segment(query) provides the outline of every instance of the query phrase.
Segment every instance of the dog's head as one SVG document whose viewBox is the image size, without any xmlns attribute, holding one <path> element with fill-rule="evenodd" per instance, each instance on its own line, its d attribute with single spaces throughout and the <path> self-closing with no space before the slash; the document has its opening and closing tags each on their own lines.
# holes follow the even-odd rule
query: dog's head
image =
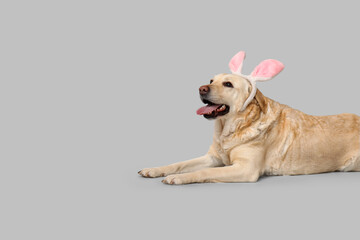
<svg viewBox="0 0 360 240">
<path fill-rule="evenodd" d="M 251 91 L 252 87 L 249 81 L 242 77 L 238 75 L 232 74 L 218 74 L 212 79 L 211 79 L 209 84 L 201 86 L 199 90 L 200 97 L 203 103 L 207 104 L 207 105 L 197 110 L 197 114 L 202 115 L 208 119 L 212 119 L 229 114 L 232 114 L 240 111 Z"/>
<path fill-rule="evenodd" d="M 197 110 L 197 114 L 204 115 L 205 118 L 212 119 L 234 113 L 244 111 L 249 104 L 254 98 L 257 91 L 256 82 L 261 81 L 267 81 L 271 79 L 283 70 L 284 66 L 282 63 L 276 60 L 270 59 L 263 61 L 254 69 L 250 75 L 245 75 L 241 73 L 245 54 L 242 50 L 233 57 L 229 63 L 229 66 L 232 74 L 220 74 L 215 76 L 210 82 L 210 84 L 201 86 L 199 90 L 201 99 L 207 105 Z"/>
</svg>

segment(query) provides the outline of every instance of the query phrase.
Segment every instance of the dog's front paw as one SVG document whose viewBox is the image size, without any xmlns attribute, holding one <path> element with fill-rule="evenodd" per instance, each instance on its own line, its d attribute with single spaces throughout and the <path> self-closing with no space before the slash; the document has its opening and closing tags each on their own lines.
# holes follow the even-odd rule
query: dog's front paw
<svg viewBox="0 0 360 240">
<path fill-rule="evenodd" d="M 162 180 L 163 183 L 173 185 L 177 185 L 184 184 L 184 182 L 182 180 L 180 175 L 170 175 L 166 177 Z"/>
<path fill-rule="evenodd" d="M 164 171 L 163 173 L 159 168 L 146 168 L 141 170 L 137 173 L 140 175 L 144 177 L 153 178 L 157 177 L 161 177 L 165 175 Z"/>
</svg>

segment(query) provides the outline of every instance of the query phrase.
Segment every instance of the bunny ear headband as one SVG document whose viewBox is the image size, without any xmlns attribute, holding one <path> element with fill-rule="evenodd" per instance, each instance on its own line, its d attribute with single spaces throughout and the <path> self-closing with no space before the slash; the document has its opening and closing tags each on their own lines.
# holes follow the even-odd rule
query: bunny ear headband
<svg viewBox="0 0 360 240">
<path fill-rule="evenodd" d="M 273 59 L 264 60 L 254 69 L 250 75 L 245 75 L 241 73 L 242 68 L 243 64 L 243 60 L 245 59 L 245 52 L 241 51 L 234 56 L 232 58 L 229 63 L 229 66 L 232 73 L 233 74 L 239 75 L 244 78 L 248 80 L 252 86 L 252 90 L 249 96 L 242 107 L 241 111 L 245 110 L 248 105 L 254 98 L 257 90 L 256 82 L 261 81 L 266 81 L 270 80 L 283 70 L 284 66 L 281 62 Z"/>
</svg>

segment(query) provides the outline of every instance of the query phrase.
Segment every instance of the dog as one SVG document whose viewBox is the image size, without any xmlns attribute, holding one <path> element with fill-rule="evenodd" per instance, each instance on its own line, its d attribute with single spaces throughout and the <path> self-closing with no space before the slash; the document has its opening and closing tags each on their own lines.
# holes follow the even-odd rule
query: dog
<svg viewBox="0 0 360 240">
<path fill-rule="evenodd" d="M 343 114 L 328 116 L 315 116 L 309 115 L 266 97 L 256 87 L 256 82 L 270 79 L 283 69 L 283 65 L 275 60 L 266 60 L 255 69 L 251 75 L 247 76 L 241 73 L 242 63 L 245 56 L 245 52 L 239 52 L 230 62 L 231 74 L 218 74 L 206 85 L 200 87 L 199 92 L 202 102 L 208 105 L 199 109 L 197 113 L 208 119 L 215 119 L 215 128 L 213 142 L 205 156 L 161 167 L 146 168 L 138 172 L 142 177 L 165 177 L 162 182 L 166 184 L 182 184 L 216 182 L 257 182 L 262 175 L 290 175 L 313 174 L 338 171 L 360 171 L 360 117 L 354 114 Z"/>
</svg>

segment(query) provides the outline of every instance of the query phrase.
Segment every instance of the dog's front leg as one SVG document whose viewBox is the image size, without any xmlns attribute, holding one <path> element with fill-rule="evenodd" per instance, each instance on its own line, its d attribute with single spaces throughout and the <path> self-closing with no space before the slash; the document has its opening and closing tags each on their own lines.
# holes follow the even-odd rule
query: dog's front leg
<svg viewBox="0 0 360 240">
<path fill-rule="evenodd" d="M 217 182 L 256 182 L 259 177 L 259 173 L 256 171 L 251 172 L 250 169 L 245 168 L 239 164 L 234 164 L 234 165 L 223 167 L 217 168 L 213 168 L 201 170 L 195 172 L 180 174 L 170 175 L 165 178 L 162 182 L 168 184 L 185 184 L 194 183 Z"/>
<path fill-rule="evenodd" d="M 223 166 L 223 164 L 220 159 L 219 159 L 209 154 L 204 155 L 204 156 L 182 162 L 176 163 L 166 166 L 151 168 L 146 168 L 138 172 L 141 176 L 146 177 L 158 177 L 167 176 L 171 174 L 184 173 L 190 172 L 206 168 L 213 167 Z"/>
<path fill-rule="evenodd" d="M 214 168 L 210 168 L 188 173 L 172 175 L 167 176 L 163 181 L 164 183 L 169 184 L 186 184 L 193 183 L 216 182 L 256 182 L 260 176 L 263 159 L 263 154 L 261 150 L 257 148 L 243 147 L 236 149 L 232 152 L 230 157 L 232 165 L 224 167 Z"/>
</svg>

